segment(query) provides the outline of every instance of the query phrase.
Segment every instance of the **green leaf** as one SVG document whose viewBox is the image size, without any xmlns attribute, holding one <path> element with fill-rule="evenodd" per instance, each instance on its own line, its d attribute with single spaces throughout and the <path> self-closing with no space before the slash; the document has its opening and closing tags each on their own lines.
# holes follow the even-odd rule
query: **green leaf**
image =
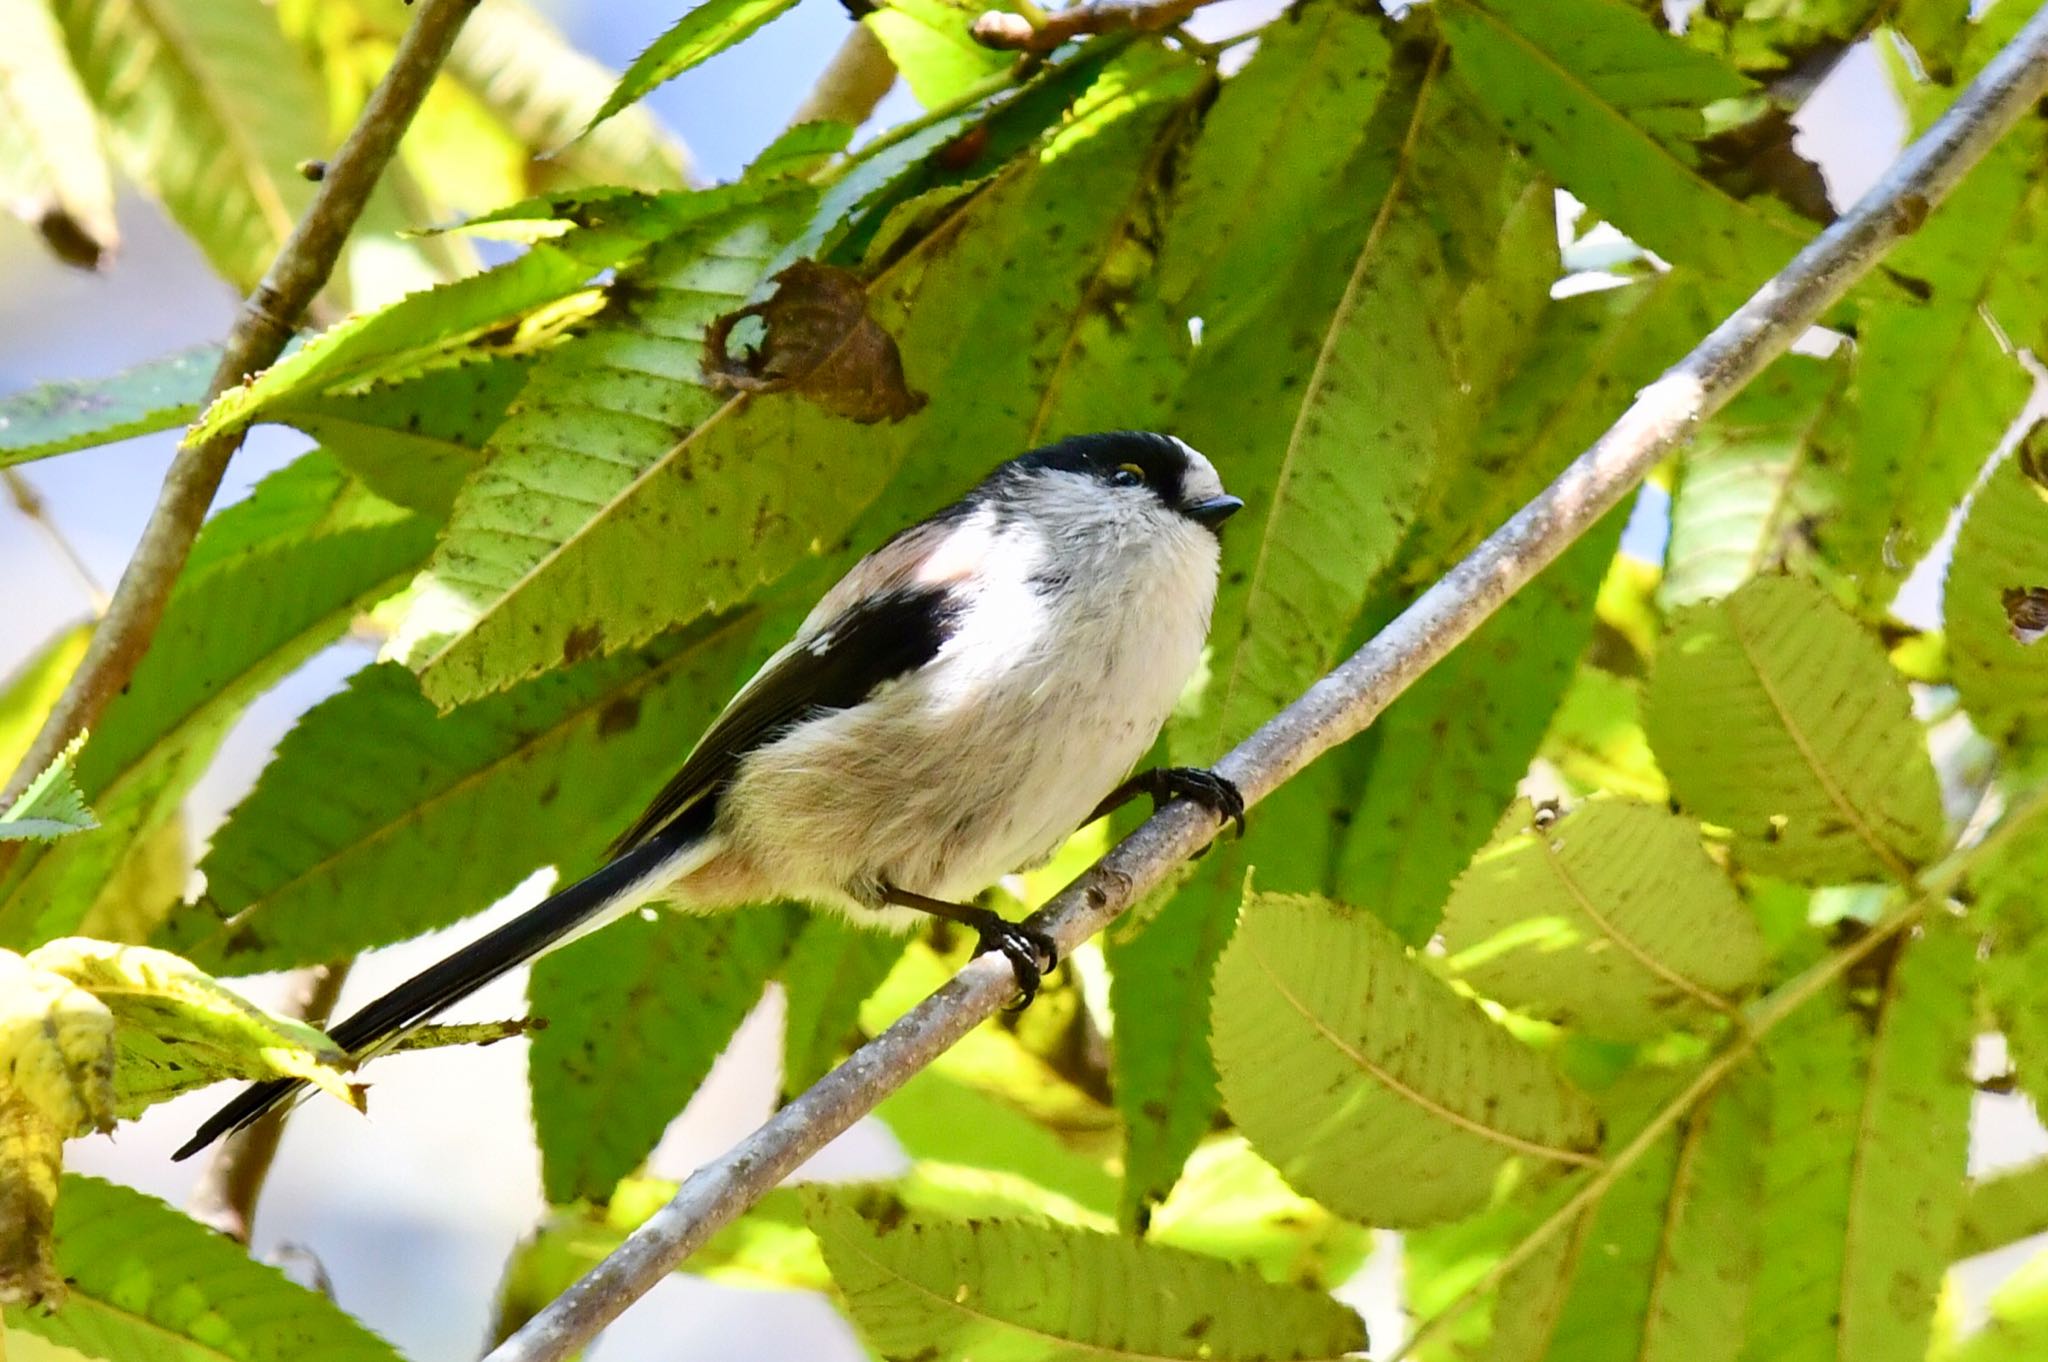
<svg viewBox="0 0 2048 1362">
<path fill-rule="evenodd" d="M 31 965 L 67 979 L 101 1000 L 113 1013 L 118 1056 L 113 1075 L 116 1110 L 130 1117 L 152 1104 L 223 1079 L 302 1078 L 352 1106 L 360 1104 L 343 1073 L 349 1057 L 320 1031 L 252 1004 L 179 957 L 163 951 L 72 937 L 48 942 L 25 957 Z"/>
<path fill-rule="evenodd" d="M 1747 1356 L 1753 1359 L 1922 1358 L 1938 1292 L 1951 1255 L 1963 1202 L 1971 1089 L 1968 1079 L 1973 941 L 1949 924 L 1934 922 L 1887 961 L 1865 1013 L 1838 1011 L 1784 1026 L 1765 1046 L 1777 1106 L 1767 1166 L 1763 1256 Z"/>
<path fill-rule="evenodd" d="M 701 360 L 702 326 L 723 303 L 705 294 L 750 288 L 758 255 L 794 225 L 737 223 L 724 261 L 670 242 L 615 290 L 617 319 L 549 357 L 562 397 L 542 410 L 539 374 L 497 444 L 525 457 L 499 458 L 466 489 L 408 638 L 429 696 L 449 703 L 593 651 L 604 651 L 742 597 L 846 536 L 870 545 L 984 475 L 994 455 L 1018 449 L 1092 274 L 1130 196 L 1133 142 L 1147 146 L 1172 108 L 1170 86 L 1061 156 L 1026 159 L 887 268 L 868 288 L 869 314 L 896 339 L 912 386 L 936 393 L 972 390 L 975 401 L 939 402 L 902 424 L 853 425 L 790 393 L 710 403 L 706 389 L 650 383 L 639 370 L 694 375 Z M 927 452 L 860 526 L 854 523 L 912 447 Z M 656 554 L 666 569 L 651 578 L 642 568 Z M 446 640 L 446 625 L 475 624 Z"/>
<path fill-rule="evenodd" d="M 372 492 L 392 502 L 439 517 L 446 517 L 462 484 L 483 462 L 483 447 L 526 381 L 532 361 L 521 355 L 493 355 L 476 362 L 458 363 L 394 383 L 376 383 L 356 391 L 305 395 L 285 403 L 274 413 L 279 420 L 308 434 Z"/>
<path fill-rule="evenodd" d="M 1591 1105 L 1538 1054 L 1519 1043 L 1412 958 L 1377 918 L 1310 897 L 1253 894 L 1217 968 L 1213 1040 L 1225 1104 L 1240 1129 L 1293 1186 L 1347 1216 L 1387 1227 L 1430 1224 L 1483 1206 L 1503 1165 L 1513 1157 L 1552 1167 L 1590 1166 L 1598 1127 Z"/>
<path fill-rule="evenodd" d="M 1503 822 L 1504 836 L 1480 854 L 1459 880 L 1445 909 L 1442 931 L 1452 974 L 1482 994 L 1537 1016 L 1618 1040 L 1646 1039 L 1714 1013 L 1730 1013 L 1735 1000 L 1759 983 L 1766 961 L 1760 934 L 1733 886 L 1700 849 L 1697 826 L 1662 809 L 1617 799 L 1592 800 L 1562 819 L 1528 828 L 1537 811 L 1521 801 Z"/>
<path fill-rule="evenodd" d="M 2048 613 L 2048 426 L 2036 426 L 2013 456 L 2000 465 L 1978 491 L 1956 539 L 1944 589 L 1943 612 L 1954 684 L 1978 732 L 2006 747 L 2031 747 L 2048 737 L 2048 654 L 2042 650 L 2042 616 Z"/>
<path fill-rule="evenodd" d="M 1735 1362 L 1743 1336 L 1729 1324 L 1744 1317 L 1756 1282 L 1757 1223 L 1762 1207 L 1768 1089 L 1752 1073 L 1735 1076 L 1619 1179 L 1571 1235 L 1572 1279 L 1548 1342 L 1547 1357 L 1568 1362 Z M 1651 1114 L 1643 1096 L 1668 1097 L 1669 1082 L 1632 1082 L 1627 1121 L 1619 1109 L 1610 1114 L 1609 1126 L 1625 1138 Z"/>
<path fill-rule="evenodd" d="M 2029 119 L 2002 140 L 1889 260 L 1886 268 L 1921 282 L 1926 300 L 1874 299 L 1858 322 L 1853 375 L 1846 402 L 1824 438 L 1841 462 L 1840 513 L 1818 524 L 1821 542 L 1833 562 L 1861 578 L 1863 596 L 1880 609 L 1913 566 L 1933 548 L 1952 510 L 1964 500 L 1983 465 L 2033 389 L 2033 382 L 2009 351 L 2048 323 L 2048 272 L 2036 243 L 2048 228 L 2048 188 L 2036 171 L 2048 149 L 2048 124 Z"/>
<path fill-rule="evenodd" d="M 994 1096 L 953 1077 L 927 1070 L 919 1073 L 875 1110 L 908 1156 L 921 1162 L 941 1162 L 1011 1174 L 1106 1218 L 1114 1209 L 1117 1182 L 1101 1162 L 1067 1146 L 1053 1131 Z"/>
<path fill-rule="evenodd" d="M 75 782 L 71 767 L 86 736 L 80 733 L 43 771 L 39 773 L 5 811 L 0 811 L 0 841 L 53 841 L 67 834 L 88 831 L 99 825 Z"/>
<path fill-rule="evenodd" d="M 313 74 L 284 36 L 269 8 L 255 0 L 50 0 L 79 77 L 102 117 L 112 151 L 126 174 L 158 199 L 238 292 L 255 286 L 311 198 L 312 186 L 295 169 L 301 161 L 324 154 L 322 106 Z"/>
<path fill-rule="evenodd" d="M 1706 132 L 1702 108 L 1749 92 L 1750 85 L 1723 65 L 1654 27 L 1644 15 L 1617 0 L 1446 0 L 1440 17 L 1455 52 L 1451 70 L 1500 123 L 1507 136 L 1530 151 L 1568 189 L 1635 239 L 1671 261 L 1697 266 L 1710 277 L 1744 285 L 1760 282 L 1804 244 L 1809 231 L 1780 206 L 1760 198 L 1736 199 L 1705 177 L 1696 143 Z"/>
<path fill-rule="evenodd" d="M 1420 1362 L 1463 1362 L 1479 1356 L 1491 1362 L 1536 1362 L 1544 1356 L 1571 1283 L 1587 1217 L 1582 1214 L 1570 1231 L 1553 1235 L 1491 1292 L 1481 1293 L 1465 1307 L 1464 1298 L 1494 1266 L 1562 1202 L 1559 1185 L 1554 1184 L 1546 1196 L 1506 1195 L 1478 1215 L 1402 1234 L 1407 1304 L 1413 1318 L 1430 1321 L 1454 1306 L 1460 1310 L 1429 1339 L 1419 1340 L 1413 1350 Z"/>
<path fill-rule="evenodd" d="M 819 912 L 807 915 L 776 972 L 786 997 L 782 1063 L 781 1091 L 787 1098 L 805 1090 L 837 1062 L 858 1025 L 860 1005 L 885 979 L 908 943 L 904 936 L 858 928 L 834 914 Z"/>
<path fill-rule="evenodd" d="M 1844 363 L 1788 354 L 1750 384 L 1685 448 L 1672 498 L 1671 527 L 1657 602 L 1666 611 L 1727 595 L 1752 577 L 1807 566 L 1813 554 L 1808 525 L 1834 513 L 1841 494 L 1838 470 L 1828 465 L 1816 450 L 1817 429 L 1828 420 L 1846 374 Z"/>
<path fill-rule="evenodd" d="M 984 46 L 973 39 L 969 30 L 976 18 L 990 7 L 967 0 L 884 0 L 861 19 L 880 42 L 918 101 L 928 109 L 948 103 L 1018 60 L 1015 53 Z"/>
<path fill-rule="evenodd" d="M 204 439 L 275 415 L 280 408 L 316 395 L 410 377 L 433 365 L 468 362 L 479 357 L 479 340 L 577 292 L 600 270 L 638 253 L 646 243 L 629 228 L 621 230 L 590 229 L 535 244 L 516 260 L 483 273 L 408 295 L 381 309 L 337 324 L 241 386 L 229 390 L 208 407 L 187 440 Z"/>
<path fill-rule="evenodd" d="M 1970 1180 L 1958 1226 L 1954 1254 L 1959 1261 L 2048 1232 L 2048 1160 L 2037 1160 Z"/>
<path fill-rule="evenodd" d="M 665 82 L 738 43 L 794 6 L 796 0 L 701 0 L 637 56 L 584 128 L 585 134 Z"/>
<path fill-rule="evenodd" d="M 1655 803 L 1668 801 L 1668 786 L 1651 753 L 1641 726 L 1640 686 L 1637 680 L 1582 663 L 1559 704 L 1539 755 L 1559 772 L 1569 790 L 1580 795 L 1605 792 Z"/>
<path fill-rule="evenodd" d="M 1288 120 L 1292 141 L 1241 167 L 1225 192 L 1216 160 L 1264 139 L 1276 77 L 1227 85 L 1194 152 L 1199 187 L 1232 203 L 1261 203 L 1273 167 L 1299 166 L 1279 188 L 1282 201 L 1306 199 L 1297 218 L 1259 217 L 1263 232 L 1195 210 L 1193 249 L 1220 237 L 1223 250 L 1209 261 L 1164 269 L 1198 277 L 1180 305 L 1203 319 L 1202 342 L 1189 369 L 1178 431 L 1199 447 L 1233 454 L 1226 464 L 1229 488 L 1248 502 L 1224 540 L 1224 591 L 1211 632 L 1211 680 L 1200 716 L 1176 729 L 1174 751 L 1202 761 L 1244 735 L 1328 669 L 1373 585 L 1425 504 L 1438 471 L 1463 452 L 1496 368 L 1474 353 L 1533 321 L 1554 272 L 1538 265 L 1510 317 L 1472 301 L 1496 270 L 1525 270 L 1548 256 L 1556 234 L 1549 190 L 1524 198 L 1528 179 L 1442 74 L 1444 48 L 1425 33 L 1387 55 L 1379 20 L 1341 9 L 1278 29 L 1291 45 L 1261 59 L 1301 65 L 1317 96 L 1334 82 L 1339 109 L 1363 131 L 1347 139 L 1328 139 L 1321 119 Z M 1365 67 L 1369 78 L 1339 80 L 1317 54 L 1330 23 L 1348 27 L 1332 60 L 1343 70 Z M 1518 206 L 1535 235 L 1506 226 Z"/>
<path fill-rule="evenodd" d="M 144 1194 L 93 1178 L 70 1174 L 64 1179 L 56 1223 L 56 1261 L 69 1287 L 68 1301 L 53 1314 L 10 1305 L 6 1325 L 93 1356 L 147 1362 L 291 1362 L 318 1357 L 324 1362 L 397 1362 L 398 1353 L 319 1293 L 295 1285 L 278 1270 L 250 1259 L 242 1247 Z"/>
<path fill-rule="evenodd" d="M 850 468 L 836 487 L 821 452 L 799 472 L 789 460 L 729 454 L 718 441 L 742 399 L 723 397 L 706 384 L 704 334 L 716 317 L 743 304 L 808 199 L 793 190 L 764 203 L 743 201 L 668 238 L 611 286 L 605 310 L 585 334 L 537 363 L 518 406 L 490 440 L 486 466 L 462 493 L 401 641 L 430 695 L 443 704 L 485 693 L 550 666 L 646 639 L 661 628 L 734 603 L 797 552 L 855 486 Z M 665 564 L 666 600 L 624 565 L 658 552 Z M 777 408 L 798 423 L 826 418 L 792 396 Z"/>
<path fill-rule="evenodd" d="M 1817 63 L 1838 56 L 1863 38 L 1889 7 L 1883 0 L 1831 0 L 1817 4 L 1742 4 L 1704 9 L 1688 22 L 1683 35 L 1688 45 L 1716 56 L 1745 75 L 1763 77 L 1793 71 L 1811 61 Z"/>
<path fill-rule="evenodd" d="M 812 1191 L 806 1194 L 806 1213 L 851 1313 L 867 1342 L 884 1357 L 1047 1359 L 1109 1358 L 1264 1359 L 1333 1358 L 1365 1348 L 1364 1330 L 1354 1313 L 1319 1292 L 1268 1284 L 1249 1271 L 1191 1253 L 1115 1236 L 1023 1220 L 955 1221 L 913 1212 L 884 1188 Z"/>
<path fill-rule="evenodd" d="M 433 541 L 435 523 L 380 501 L 338 475 L 331 461 L 315 452 L 267 480 L 262 493 L 215 516 L 199 538 L 186 579 L 174 591 L 155 640 L 124 693 L 111 702 L 76 764 L 77 782 L 104 825 L 97 831 L 21 855 L 0 885 L 0 942 L 29 945 L 74 931 L 116 871 L 126 850 L 172 815 L 231 724 L 252 699 L 340 635 L 358 612 L 408 582 Z M 267 517 L 276 538 L 253 535 L 253 525 Z M 273 516 L 273 507 L 296 507 L 291 515 Z"/>
<path fill-rule="evenodd" d="M 634 914 L 545 958 L 535 966 L 529 990 L 532 1013 L 548 1024 L 533 1040 L 529 1058 L 535 1128 L 541 1150 L 544 1191 L 552 1202 L 603 1198 L 645 1159 L 757 1000 L 787 945 L 789 928 L 785 914 L 759 909 L 704 917 L 662 912 Z"/>
<path fill-rule="evenodd" d="M 1732 829 L 1739 852 L 1756 869 L 1809 884 L 1886 877 L 1905 880 L 1940 847 L 1944 821 L 1934 771 L 1903 680 L 1887 665 L 1881 646 L 1819 588 L 1793 578 L 1759 578 L 1720 602 L 1694 606 L 1674 617 L 1659 650 L 1647 697 L 1647 733 L 1678 798 L 1700 817 Z"/>
<path fill-rule="evenodd" d="M 548 154 L 545 165 L 580 183 L 625 185 L 642 189 L 681 188 L 687 182 L 688 152 L 645 110 L 616 110 L 596 115 L 618 78 L 572 45 L 548 18 L 530 6 L 493 1 L 470 14 L 449 54 L 446 72 L 465 87 L 527 147 Z"/>
<path fill-rule="evenodd" d="M 1188 1160 L 1184 1174 L 1149 1219 L 1147 1240 L 1253 1266 L 1268 1280 L 1334 1290 L 1353 1280 L 1372 1247 L 1368 1230 L 1338 1217 L 1291 1189 L 1271 1166 L 1256 1155 L 1242 1137 L 1232 1135 L 1204 1143 Z"/>
<path fill-rule="evenodd" d="M 702 730 L 738 679 L 751 633 L 744 618 L 665 639 L 641 651 L 588 664 L 438 716 L 409 672 L 393 663 L 367 668 L 298 721 L 250 793 L 215 835 L 204 863 L 207 896 L 170 923 L 161 943 L 211 967 L 243 973 L 318 963 L 414 936 L 483 909 L 550 860 L 572 875 L 597 865 L 607 843 L 673 772 L 678 742 Z"/>
<path fill-rule="evenodd" d="M 219 357 L 219 346 L 208 344 L 173 353 L 102 380 L 51 381 L 0 401 L 0 465 L 14 464 L 177 427 L 193 419 Z"/>
<path fill-rule="evenodd" d="M 118 246 L 113 192 L 100 141 L 95 113 L 73 70 L 60 33 L 47 7 L 38 0 L 0 0 L 0 29 L 9 39 L 0 55 L 0 204 L 40 232 L 51 251 L 66 263 L 96 269 Z"/>
<path fill-rule="evenodd" d="M 1983 919 L 1990 925 L 1990 952 L 1982 970 L 1985 999 L 2007 1041 L 2022 1088 L 2041 1109 L 2048 1109 L 2048 998 L 2041 989 L 2042 970 L 2048 967 L 2048 905 L 2042 901 L 2041 886 L 2048 881 L 2048 810 L 2038 789 L 2027 799 L 2014 801 L 1997 830 L 2001 844 L 1981 852 L 1971 867 L 1970 885 Z"/>
</svg>

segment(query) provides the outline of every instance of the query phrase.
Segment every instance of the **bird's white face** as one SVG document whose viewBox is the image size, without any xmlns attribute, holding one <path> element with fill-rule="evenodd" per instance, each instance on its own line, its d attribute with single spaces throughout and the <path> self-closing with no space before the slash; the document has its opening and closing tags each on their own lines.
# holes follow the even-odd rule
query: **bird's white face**
<svg viewBox="0 0 2048 1362">
<path fill-rule="evenodd" d="M 1118 558 L 1146 558 L 1163 549 L 1214 562 L 1218 525 L 1239 504 L 1225 492 L 1219 473 L 1206 457 L 1175 437 L 1154 437 L 1158 444 L 1124 462 L 1113 451 L 1080 467 L 1042 467 L 1019 478 L 1005 488 L 1011 516 L 1057 533 L 1059 553 L 1105 570 Z"/>
</svg>

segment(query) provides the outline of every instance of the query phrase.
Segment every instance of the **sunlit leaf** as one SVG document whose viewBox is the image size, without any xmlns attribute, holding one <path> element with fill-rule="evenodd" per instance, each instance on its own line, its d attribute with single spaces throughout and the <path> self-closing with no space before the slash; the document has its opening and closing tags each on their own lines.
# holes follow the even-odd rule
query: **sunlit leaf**
<svg viewBox="0 0 2048 1362">
<path fill-rule="evenodd" d="M 1483 1206 L 1501 1166 L 1512 1158 L 1568 1167 L 1590 1165 L 1598 1127 L 1592 1108 L 1539 1054 L 1520 1044 L 1406 953 L 1394 936 L 1371 916 L 1311 898 L 1249 895 L 1238 931 L 1217 967 L 1213 1039 L 1225 1104 L 1241 1130 L 1291 1184 L 1344 1215 L 1385 1226 L 1427 1225 Z"/>
<path fill-rule="evenodd" d="M 1452 973 L 1481 993 L 1536 1015 L 1619 1039 L 1640 1039 L 1733 1007 L 1733 1000 L 1760 981 L 1765 961 L 1762 940 L 1734 886 L 1700 849 L 1697 826 L 1660 808 L 1624 801 L 1592 800 L 1562 819 L 1529 825 L 1536 812 L 1523 802 L 1502 822 L 1505 835 L 1483 851 L 1461 877 L 1445 909 L 1442 931 Z"/>
<path fill-rule="evenodd" d="M 1022 1220 L 953 1221 L 911 1211 L 884 1189 L 809 1192 L 805 1209 L 834 1277 L 867 1341 L 884 1357 L 1047 1359 L 1111 1358 L 1260 1359 L 1333 1358 L 1364 1348 L 1365 1333 L 1355 1314 L 1321 1293 L 1269 1284 L 1247 1270 L 1195 1254 L 1111 1235 Z"/>
<path fill-rule="evenodd" d="M 661 84 L 739 42 L 793 6 L 796 0 L 701 0 L 639 54 L 586 125 L 585 134 Z"/>
<path fill-rule="evenodd" d="M 1001 5 L 982 5 L 969 0 L 884 0 L 861 20 L 879 40 L 916 98 L 928 109 L 946 103 L 1018 59 L 1016 54 L 984 46 L 971 38 L 970 27 L 981 13 Z"/>
<path fill-rule="evenodd" d="M 0 769 L 15 770 L 83 654 L 91 636 L 92 624 L 82 623 L 61 631 L 33 654 L 13 674 L 0 681 Z"/>
<path fill-rule="evenodd" d="M 68 834 L 91 830 L 99 825 L 76 785 L 71 767 L 85 738 L 82 733 L 26 785 L 9 807 L 0 811 L 0 841 L 51 841 Z"/>
<path fill-rule="evenodd" d="M 69 1288 L 66 1302 L 54 1313 L 9 1306 L 6 1325 L 96 1357 L 149 1359 L 153 1362 L 292 1362 L 316 1356 L 326 1362 L 398 1362 L 398 1353 L 319 1293 L 296 1285 L 275 1268 L 252 1260 L 241 1246 L 143 1193 L 93 1178 L 74 1175 L 64 1178 L 55 1229 L 55 1261 Z"/>
</svg>

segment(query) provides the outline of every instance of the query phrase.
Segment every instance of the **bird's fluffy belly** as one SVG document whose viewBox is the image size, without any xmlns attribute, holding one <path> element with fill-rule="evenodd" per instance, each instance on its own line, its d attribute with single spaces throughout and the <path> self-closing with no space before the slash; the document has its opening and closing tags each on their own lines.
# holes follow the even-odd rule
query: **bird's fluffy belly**
<svg viewBox="0 0 2048 1362">
<path fill-rule="evenodd" d="M 871 923 L 906 926 L 918 915 L 878 904 L 883 883 L 950 901 L 967 901 L 1002 875 L 1044 861 L 1147 751 L 1199 657 L 1206 618 L 1163 619 L 1134 598 L 1084 621 L 1048 622 L 1017 601 L 978 608 L 931 666 L 887 686 L 858 706 L 820 719 L 755 752 L 723 800 L 733 826 L 753 831 L 731 847 L 758 878 L 788 894 L 839 908 Z M 1094 660 L 1076 684 L 1075 649 Z M 1027 741 L 1024 733 L 1059 735 L 1056 741 Z"/>
</svg>

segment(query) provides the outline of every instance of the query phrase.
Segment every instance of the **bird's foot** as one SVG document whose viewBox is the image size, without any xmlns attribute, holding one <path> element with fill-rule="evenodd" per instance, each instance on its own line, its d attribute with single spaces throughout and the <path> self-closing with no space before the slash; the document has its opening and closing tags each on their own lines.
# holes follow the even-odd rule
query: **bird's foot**
<svg viewBox="0 0 2048 1362">
<path fill-rule="evenodd" d="M 1195 767 L 1163 767 L 1149 773 L 1156 778 L 1157 788 L 1152 792 L 1157 803 L 1179 798 L 1198 804 L 1214 812 L 1221 821 L 1236 824 L 1237 837 L 1243 837 L 1246 827 L 1246 806 L 1242 793 L 1232 781 L 1211 769 Z"/>
<path fill-rule="evenodd" d="M 989 910 L 982 910 L 987 915 L 970 924 L 977 931 L 978 939 L 975 955 L 999 951 L 1012 967 L 1021 994 L 1011 1010 L 1022 1010 L 1033 1001 L 1044 974 L 1057 966 L 1059 958 L 1057 943 L 1046 933 L 1022 924 L 1009 921 Z"/>
</svg>

